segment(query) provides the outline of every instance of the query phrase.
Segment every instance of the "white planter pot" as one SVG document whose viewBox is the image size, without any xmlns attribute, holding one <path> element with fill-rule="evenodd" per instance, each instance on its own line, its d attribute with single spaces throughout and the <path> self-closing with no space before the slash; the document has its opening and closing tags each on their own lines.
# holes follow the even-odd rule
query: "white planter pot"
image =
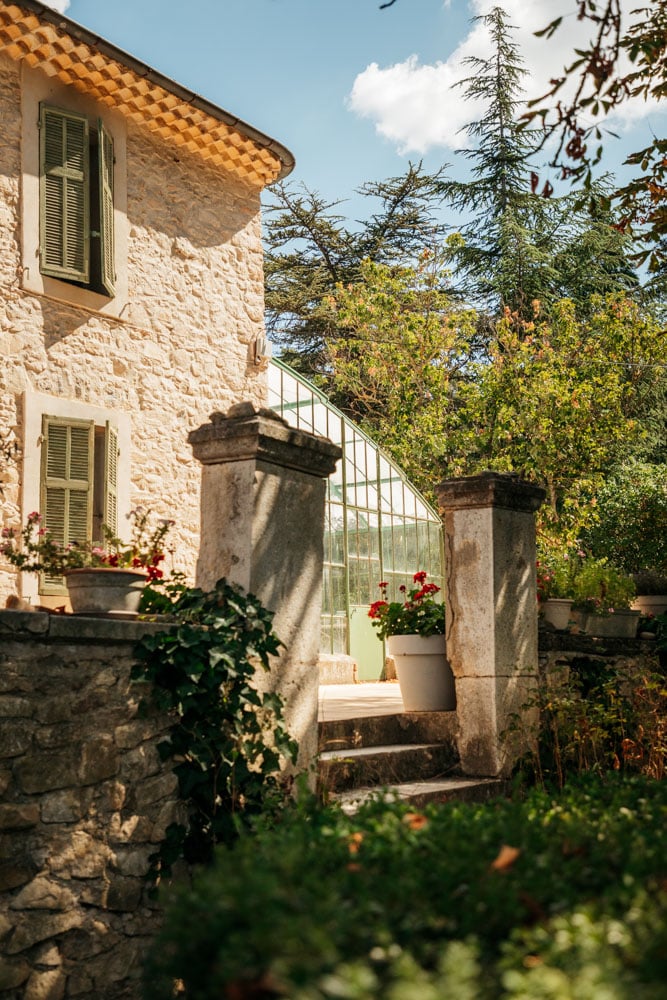
<svg viewBox="0 0 667 1000">
<path fill-rule="evenodd" d="M 455 709 L 456 705 L 455 685 L 453 675 L 446 658 L 446 643 L 444 634 L 426 637 L 411 635 L 398 635 L 387 638 L 387 651 L 394 661 L 404 706 L 405 712 L 438 711 L 450 711 Z"/>
<path fill-rule="evenodd" d="M 569 599 L 550 598 L 542 602 L 541 609 L 544 620 L 552 624 L 555 629 L 562 630 L 567 629 L 571 611 L 572 601 Z"/>
<path fill-rule="evenodd" d="M 643 616 L 656 616 L 667 613 L 667 593 L 660 595 L 638 595 L 633 602 L 632 608 L 639 611 Z"/>
<path fill-rule="evenodd" d="M 73 613 L 81 614 L 133 617 L 138 611 L 142 593 L 147 581 L 147 574 L 142 570 L 107 567 L 92 567 L 70 570 L 65 573 L 65 580 Z"/>
</svg>

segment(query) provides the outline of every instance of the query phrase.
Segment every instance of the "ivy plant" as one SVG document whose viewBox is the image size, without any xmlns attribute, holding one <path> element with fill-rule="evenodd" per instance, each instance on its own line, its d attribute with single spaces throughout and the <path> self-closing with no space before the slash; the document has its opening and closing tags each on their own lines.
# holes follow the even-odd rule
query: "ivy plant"
<svg viewBox="0 0 667 1000">
<path fill-rule="evenodd" d="M 284 725 L 282 698 L 276 693 L 258 691 L 255 672 L 270 669 L 270 657 L 278 653 L 281 643 L 272 629 L 273 614 L 262 606 L 258 598 L 221 578 L 211 592 L 189 588 L 178 578 L 170 583 L 146 588 L 142 610 L 167 614 L 165 631 L 144 637 L 137 646 L 133 680 L 149 682 L 143 704 L 171 714 L 174 720 L 167 738 L 157 747 L 163 760 L 173 759 L 181 798 L 188 806 L 188 825 L 172 824 L 156 858 L 156 872 L 168 873 L 176 860 L 183 857 L 188 863 L 210 862 L 216 843 L 231 843 L 260 816 L 269 817 L 282 807 L 290 791 L 283 765 L 296 760 L 297 746 Z"/>
</svg>

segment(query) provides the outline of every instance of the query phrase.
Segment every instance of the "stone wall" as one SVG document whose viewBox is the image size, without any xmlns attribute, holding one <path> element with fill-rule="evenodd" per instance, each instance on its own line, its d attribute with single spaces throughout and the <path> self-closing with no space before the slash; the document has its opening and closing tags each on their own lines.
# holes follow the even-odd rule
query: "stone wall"
<svg viewBox="0 0 667 1000">
<path fill-rule="evenodd" d="M 129 678 L 134 642 L 154 625 L 0 610 L 0 954 L 0 993 L 4 997 L 28 1000 L 59 1000 L 63 997 L 100 1000 L 138 997 L 141 960 L 159 916 L 147 893 L 145 877 L 150 859 L 168 824 L 178 818 L 174 777 L 159 759 L 156 746 L 168 722 L 154 715 L 139 719 L 136 712 L 140 693 Z"/>
<path fill-rule="evenodd" d="M 128 414 L 131 422 L 130 505 L 150 506 L 159 516 L 174 517 L 175 565 L 192 575 L 198 547 L 200 474 L 187 443 L 187 432 L 202 423 L 213 410 L 224 410 L 241 399 L 264 403 L 266 391 L 266 373 L 252 363 L 252 343 L 263 330 L 263 265 L 260 224 L 260 191 L 182 149 L 177 150 L 129 121 L 126 126 L 126 160 L 127 214 L 124 229 L 127 300 L 117 317 L 83 307 L 53 295 L 27 291 L 22 277 L 21 214 L 21 81 L 16 64 L 0 59 L 0 272 L 0 432 L 13 427 L 22 439 L 24 393 L 37 392 Z M 0 461 L 0 486 L 4 486 L 4 501 L 0 495 L 0 526 L 17 526 L 28 513 L 21 493 L 19 470 Z M 0 607 L 15 588 L 15 573 L 5 565 L 0 566 Z M 39 448 L 39 441 L 21 441 L 25 450 Z M 67 293 L 75 286 L 56 281 Z M 23 70 L 23 88 L 30 72 Z"/>
<path fill-rule="evenodd" d="M 544 677 L 567 669 L 573 661 L 585 659 L 593 661 L 602 660 L 609 666 L 617 668 L 621 671 L 632 668 L 655 670 L 659 669 L 659 663 L 655 640 L 611 638 L 600 638 L 589 635 L 556 631 L 541 623 L 539 631 L 539 661 L 540 675 Z"/>
</svg>

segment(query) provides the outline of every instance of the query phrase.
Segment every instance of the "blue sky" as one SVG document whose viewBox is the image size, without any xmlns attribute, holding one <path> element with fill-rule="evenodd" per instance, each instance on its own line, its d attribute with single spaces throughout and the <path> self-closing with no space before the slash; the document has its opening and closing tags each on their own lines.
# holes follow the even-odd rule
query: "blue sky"
<svg viewBox="0 0 667 1000">
<path fill-rule="evenodd" d="M 291 179 L 317 190 L 330 200 L 348 199 L 365 180 L 378 180 L 404 172 L 409 161 L 422 159 L 429 170 L 454 161 L 453 150 L 465 141 L 458 129 L 476 115 L 452 84 L 467 73 L 460 63 L 466 55 L 488 55 L 488 40 L 469 20 L 492 7 L 493 0 L 399 0 L 389 9 L 379 10 L 380 0 L 198 0 L 190 6 L 179 0 L 54 0 L 49 4 L 164 73 L 284 143 L 295 154 L 297 165 Z M 587 40 L 576 17 L 577 0 L 503 0 L 510 22 L 519 28 L 517 36 L 528 71 L 528 95 L 537 96 L 571 56 L 572 48 Z M 649 143 L 651 131 L 664 135 L 667 115 L 641 103 L 614 124 L 622 139 L 607 142 L 606 169 L 617 171 L 627 151 Z M 549 41 L 535 39 L 533 33 L 560 13 L 566 14 L 563 28 Z M 344 214 L 362 211 L 361 202 L 353 200 Z M 629 10 L 637 0 L 623 0 Z"/>
</svg>

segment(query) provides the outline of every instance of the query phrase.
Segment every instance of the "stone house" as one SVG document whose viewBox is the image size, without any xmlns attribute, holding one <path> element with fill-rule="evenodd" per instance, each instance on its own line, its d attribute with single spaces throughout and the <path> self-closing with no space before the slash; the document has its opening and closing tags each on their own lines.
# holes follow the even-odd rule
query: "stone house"
<svg viewBox="0 0 667 1000">
<path fill-rule="evenodd" d="M 263 359 L 263 274 L 259 198 L 264 187 L 292 170 L 293 157 L 281 144 L 167 78 L 35 0 L 0 0 L 0 399 L 0 440 L 12 432 L 20 447 L 18 461 L 0 463 L 1 526 L 17 527 L 32 510 L 40 510 L 56 537 L 99 539 L 102 522 L 115 525 L 122 536 L 130 507 L 141 505 L 176 520 L 173 538 L 178 567 L 192 575 L 198 546 L 200 470 L 187 443 L 188 431 L 240 399 L 263 404 L 268 393 Z M 42 604 L 63 604 L 58 584 L 31 578 L 23 583 L 24 595 Z M 17 587 L 15 573 L 0 565 L 0 607 Z"/>
</svg>

